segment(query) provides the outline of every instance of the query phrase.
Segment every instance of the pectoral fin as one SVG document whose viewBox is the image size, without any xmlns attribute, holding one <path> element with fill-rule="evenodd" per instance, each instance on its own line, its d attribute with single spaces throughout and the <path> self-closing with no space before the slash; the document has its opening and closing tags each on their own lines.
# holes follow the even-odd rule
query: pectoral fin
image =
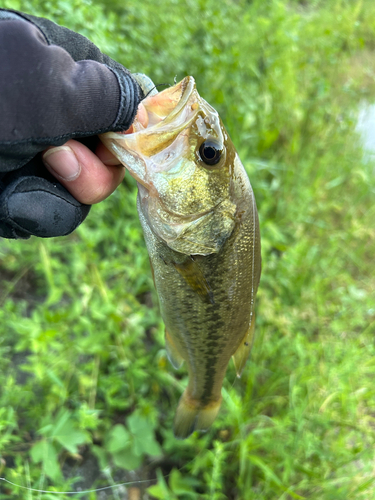
<svg viewBox="0 0 375 500">
<path fill-rule="evenodd" d="M 220 251 L 224 244 L 230 236 L 235 226 L 235 222 L 236 205 L 228 200 L 224 200 L 213 210 L 190 222 L 182 224 L 174 227 L 175 233 L 174 237 L 162 237 L 170 248 L 180 253 L 191 255 L 199 255 L 206 256 Z"/>
<path fill-rule="evenodd" d="M 236 351 L 233 356 L 233 359 L 238 379 L 240 378 L 244 367 L 249 356 L 252 346 L 254 338 L 255 320 L 255 315 L 253 314 L 251 323 L 244 337 Z"/>
<path fill-rule="evenodd" d="M 204 302 L 209 302 L 214 305 L 214 297 L 208 281 L 204 275 L 198 263 L 194 258 L 195 257 L 189 256 L 184 262 L 180 263 L 172 262 L 175 268 L 184 279 L 191 288 L 195 292 L 201 297 Z"/>
<path fill-rule="evenodd" d="M 181 367 L 184 361 L 182 357 L 179 353 L 171 336 L 166 329 L 165 334 L 165 342 L 168 358 L 174 368 L 177 369 Z"/>
</svg>

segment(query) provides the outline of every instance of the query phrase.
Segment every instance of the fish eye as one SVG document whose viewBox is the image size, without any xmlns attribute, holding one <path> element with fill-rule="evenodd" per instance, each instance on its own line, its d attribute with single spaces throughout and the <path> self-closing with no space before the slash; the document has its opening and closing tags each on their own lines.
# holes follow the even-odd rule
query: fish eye
<svg viewBox="0 0 375 500">
<path fill-rule="evenodd" d="M 201 144 L 199 150 L 200 156 L 204 163 L 208 165 L 216 165 L 220 161 L 223 151 L 218 146 L 215 142 L 208 140 Z"/>
</svg>

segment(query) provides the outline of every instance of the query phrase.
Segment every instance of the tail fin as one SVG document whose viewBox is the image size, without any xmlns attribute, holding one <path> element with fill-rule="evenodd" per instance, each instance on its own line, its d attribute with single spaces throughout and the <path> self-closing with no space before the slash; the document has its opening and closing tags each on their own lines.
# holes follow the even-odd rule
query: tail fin
<svg viewBox="0 0 375 500">
<path fill-rule="evenodd" d="M 211 402 L 203 406 L 200 400 L 190 398 L 186 389 L 180 399 L 176 412 L 174 422 L 174 434 L 176 438 L 185 439 L 196 430 L 206 431 L 211 426 L 217 415 L 221 404 L 221 397 L 219 400 Z"/>
</svg>

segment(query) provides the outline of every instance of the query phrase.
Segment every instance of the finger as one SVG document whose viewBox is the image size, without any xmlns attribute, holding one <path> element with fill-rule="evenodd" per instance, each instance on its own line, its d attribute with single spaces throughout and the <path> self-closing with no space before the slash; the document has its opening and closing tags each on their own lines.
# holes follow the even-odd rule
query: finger
<svg viewBox="0 0 375 500">
<path fill-rule="evenodd" d="M 124 176 L 124 168 L 116 165 L 105 165 L 94 153 L 81 143 L 73 140 L 70 140 L 62 146 L 48 149 L 43 156 L 43 160 L 47 168 L 66 188 L 79 202 L 86 204 L 92 204 L 97 203 L 108 197 L 117 187 L 121 182 Z"/>
<path fill-rule="evenodd" d="M 121 163 L 106 147 L 102 142 L 99 142 L 99 143 L 95 151 L 96 156 L 106 165 L 108 166 L 113 165 L 121 165 Z"/>
<path fill-rule="evenodd" d="M 99 158 L 105 165 L 121 165 L 121 163 L 104 145 L 104 144 L 100 142 L 97 147 L 95 153 Z M 138 109 L 136 118 L 141 125 L 145 128 L 147 127 L 149 119 L 148 114 L 144 105 L 140 102 Z M 133 124 L 127 131 L 122 133 L 127 134 L 134 132 Z"/>
<path fill-rule="evenodd" d="M 140 103 L 138 107 L 137 113 L 136 117 L 140 124 L 146 129 L 149 121 L 148 113 L 143 103 Z"/>
<path fill-rule="evenodd" d="M 138 107 L 138 109 L 136 117 L 137 121 L 146 129 L 149 121 L 149 118 L 148 113 L 145 107 L 141 102 Z M 132 124 L 129 129 L 123 132 L 119 132 L 122 134 L 130 134 L 134 132 L 134 125 Z"/>
</svg>

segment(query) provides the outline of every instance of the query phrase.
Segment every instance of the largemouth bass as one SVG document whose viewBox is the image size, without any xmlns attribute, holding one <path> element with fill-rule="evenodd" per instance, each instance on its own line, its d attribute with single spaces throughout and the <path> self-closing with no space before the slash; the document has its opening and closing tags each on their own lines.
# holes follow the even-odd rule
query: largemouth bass
<svg viewBox="0 0 375 500">
<path fill-rule="evenodd" d="M 161 313 L 166 327 L 165 338 L 168 356 L 175 369 L 186 361 L 189 377 L 188 385 L 179 402 L 174 421 L 175 437 L 185 438 L 195 430 L 207 430 L 216 417 L 221 403 L 221 389 L 227 366 L 232 355 L 238 376 L 240 376 L 252 346 L 255 321 L 254 304 L 261 272 L 259 223 L 255 199 L 248 177 L 235 149 L 216 111 L 198 94 L 193 77 L 187 77 L 176 85 L 142 100 L 148 115 L 148 124 L 146 128 L 136 119 L 129 134 L 107 133 L 100 137 L 105 145 L 125 166 L 138 183 L 138 211 L 150 259 L 154 282 L 159 297 Z"/>
</svg>

